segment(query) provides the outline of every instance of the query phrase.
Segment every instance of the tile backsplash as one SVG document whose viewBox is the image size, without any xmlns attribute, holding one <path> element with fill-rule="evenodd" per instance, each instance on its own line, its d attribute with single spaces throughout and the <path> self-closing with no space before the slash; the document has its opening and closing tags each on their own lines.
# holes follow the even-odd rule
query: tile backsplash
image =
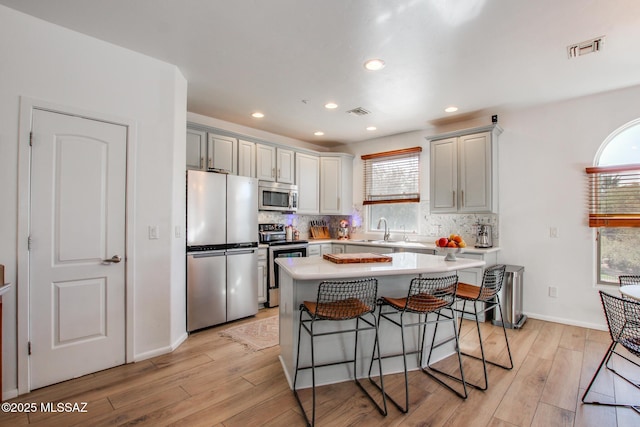
<svg viewBox="0 0 640 427">
<path fill-rule="evenodd" d="M 430 214 L 428 210 L 428 202 L 422 202 L 421 206 L 419 233 L 407 235 L 410 240 L 432 242 L 436 237 L 447 236 L 453 233 L 460 234 L 469 246 L 475 243 L 476 223 L 488 224 L 492 226 L 492 235 L 494 246 L 498 246 L 499 238 L 499 215 L 495 214 Z M 299 231 L 301 239 L 310 239 L 309 225 L 310 221 L 324 220 L 328 227 L 332 238 L 336 238 L 340 220 L 347 219 L 352 226 L 350 230 L 352 236 L 366 236 L 365 224 L 366 210 L 362 205 L 355 205 L 351 216 L 347 215 L 309 215 L 285 214 L 274 212 L 260 211 L 258 217 L 260 223 L 282 223 L 286 225 L 291 225 Z M 403 237 L 402 233 L 392 233 L 392 239 L 399 239 Z"/>
</svg>

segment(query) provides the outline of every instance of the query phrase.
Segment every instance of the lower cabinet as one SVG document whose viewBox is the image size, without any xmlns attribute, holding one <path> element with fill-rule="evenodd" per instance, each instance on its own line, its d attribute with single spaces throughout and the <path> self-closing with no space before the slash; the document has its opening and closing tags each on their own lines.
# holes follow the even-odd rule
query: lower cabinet
<svg viewBox="0 0 640 427">
<path fill-rule="evenodd" d="M 393 252 L 393 248 L 389 247 L 383 247 L 364 245 L 356 245 L 348 244 L 350 245 L 345 245 L 346 249 L 346 253 L 368 253 L 385 254 Z"/>
<path fill-rule="evenodd" d="M 310 244 L 307 249 L 307 256 L 310 257 L 317 257 L 321 256 L 321 245 L 319 244 Z"/>
<path fill-rule="evenodd" d="M 331 253 L 338 254 L 345 253 L 345 245 L 343 244 L 332 244 L 331 247 Z"/>
<path fill-rule="evenodd" d="M 267 300 L 267 276 L 268 272 L 267 255 L 267 249 L 258 249 L 258 280 L 257 284 L 258 290 L 258 304 L 264 304 Z"/>
</svg>

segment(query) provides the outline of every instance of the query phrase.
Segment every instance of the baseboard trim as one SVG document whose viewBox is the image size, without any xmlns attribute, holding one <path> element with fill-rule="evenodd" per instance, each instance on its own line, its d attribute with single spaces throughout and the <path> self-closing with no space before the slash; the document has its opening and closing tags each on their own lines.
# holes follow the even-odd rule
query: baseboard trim
<svg viewBox="0 0 640 427">
<path fill-rule="evenodd" d="M 17 389 L 13 389 L 6 391 L 5 390 L 2 394 L 2 400 L 5 401 L 12 399 L 18 396 L 18 389 L 16 388 Z"/>
<path fill-rule="evenodd" d="M 554 316 L 549 316 L 536 313 L 527 312 L 523 314 L 525 314 L 532 319 L 544 320 L 545 321 L 575 326 L 604 331 L 608 331 L 608 328 L 606 324 L 601 324 L 586 322 L 581 322 L 569 319 L 556 317 Z"/>
<path fill-rule="evenodd" d="M 188 338 L 188 334 L 185 332 L 175 341 L 171 345 L 155 349 L 147 352 L 134 355 L 134 362 L 138 362 L 141 361 L 172 352 L 176 349 Z"/>
</svg>

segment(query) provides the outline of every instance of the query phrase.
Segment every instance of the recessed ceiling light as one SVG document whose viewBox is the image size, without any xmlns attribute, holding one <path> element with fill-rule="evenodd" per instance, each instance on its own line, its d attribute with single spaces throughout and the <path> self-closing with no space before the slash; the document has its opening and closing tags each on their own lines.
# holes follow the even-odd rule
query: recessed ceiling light
<svg viewBox="0 0 640 427">
<path fill-rule="evenodd" d="M 336 103 L 330 102 L 326 104 L 325 103 L 325 108 L 330 109 L 335 109 L 339 106 Z"/>
<path fill-rule="evenodd" d="M 385 62 L 381 59 L 371 59 L 367 61 L 366 61 L 364 65 L 365 68 L 371 71 L 376 71 L 381 69 L 385 67 Z"/>
<path fill-rule="evenodd" d="M 377 127 L 373 126 L 370 126 L 365 129 L 368 131 L 373 131 L 377 130 Z"/>
<path fill-rule="evenodd" d="M 264 116 L 264 114 L 260 112 L 254 112 L 253 114 L 252 112 L 252 117 L 257 118 L 263 118 Z"/>
<path fill-rule="evenodd" d="M 314 132 L 314 135 L 317 136 L 323 136 L 324 134 L 325 133 L 321 131 L 318 131 Z"/>
<path fill-rule="evenodd" d="M 450 107 L 445 108 L 445 112 L 450 113 L 458 111 L 458 108 L 454 106 L 450 106 Z"/>
</svg>

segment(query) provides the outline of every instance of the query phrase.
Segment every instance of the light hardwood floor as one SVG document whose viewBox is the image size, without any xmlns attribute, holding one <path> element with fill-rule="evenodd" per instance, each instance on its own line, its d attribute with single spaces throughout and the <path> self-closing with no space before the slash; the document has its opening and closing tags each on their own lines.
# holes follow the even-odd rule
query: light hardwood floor
<svg viewBox="0 0 640 427">
<path fill-rule="evenodd" d="M 87 403 L 86 413 L 42 413 L 0 414 L 0 425 L 87 426 L 119 425 L 252 426 L 303 426 L 304 422 L 294 397 L 286 381 L 278 359 L 279 346 L 253 352 L 219 334 L 227 325 L 192 334 L 185 343 L 172 353 L 136 363 L 118 367 L 40 389 L 11 401 L 41 404 L 51 402 Z M 545 426 L 640 426 L 640 416 L 631 410 L 580 404 L 580 398 L 611 340 L 606 332 L 529 319 L 521 330 L 508 330 L 515 366 L 511 371 L 489 367 L 490 388 L 485 392 L 471 390 L 468 400 L 460 399 L 418 371 L 410 374 L 411 411 L 405 416 L 390 404 L 388 417 L 381 416 L 352 382 L 318 388 L 318 426 Z M 639 392 L 631 390 L 630 386 L 607 373 L 594 386 L 594 391 L 606 399 L 619 398 L 640 401 Z M 488 353 L 495 357 L 505 357 L 501 330 L 486 323 L 483 328 Z M 464 322 L 462 348 L 472 352 L 477 345 L 470 323 Z M 481 373 L 479 362 L 465 358 L 465 373 L 469 380 L 479 380 Z M 403 387 L 402 377 L 395 375 L 384 378 L 387 391 L 397 396 Z M 277 314 L 277 309 L 260 310 L 259 318 Z"/>
</svg>

